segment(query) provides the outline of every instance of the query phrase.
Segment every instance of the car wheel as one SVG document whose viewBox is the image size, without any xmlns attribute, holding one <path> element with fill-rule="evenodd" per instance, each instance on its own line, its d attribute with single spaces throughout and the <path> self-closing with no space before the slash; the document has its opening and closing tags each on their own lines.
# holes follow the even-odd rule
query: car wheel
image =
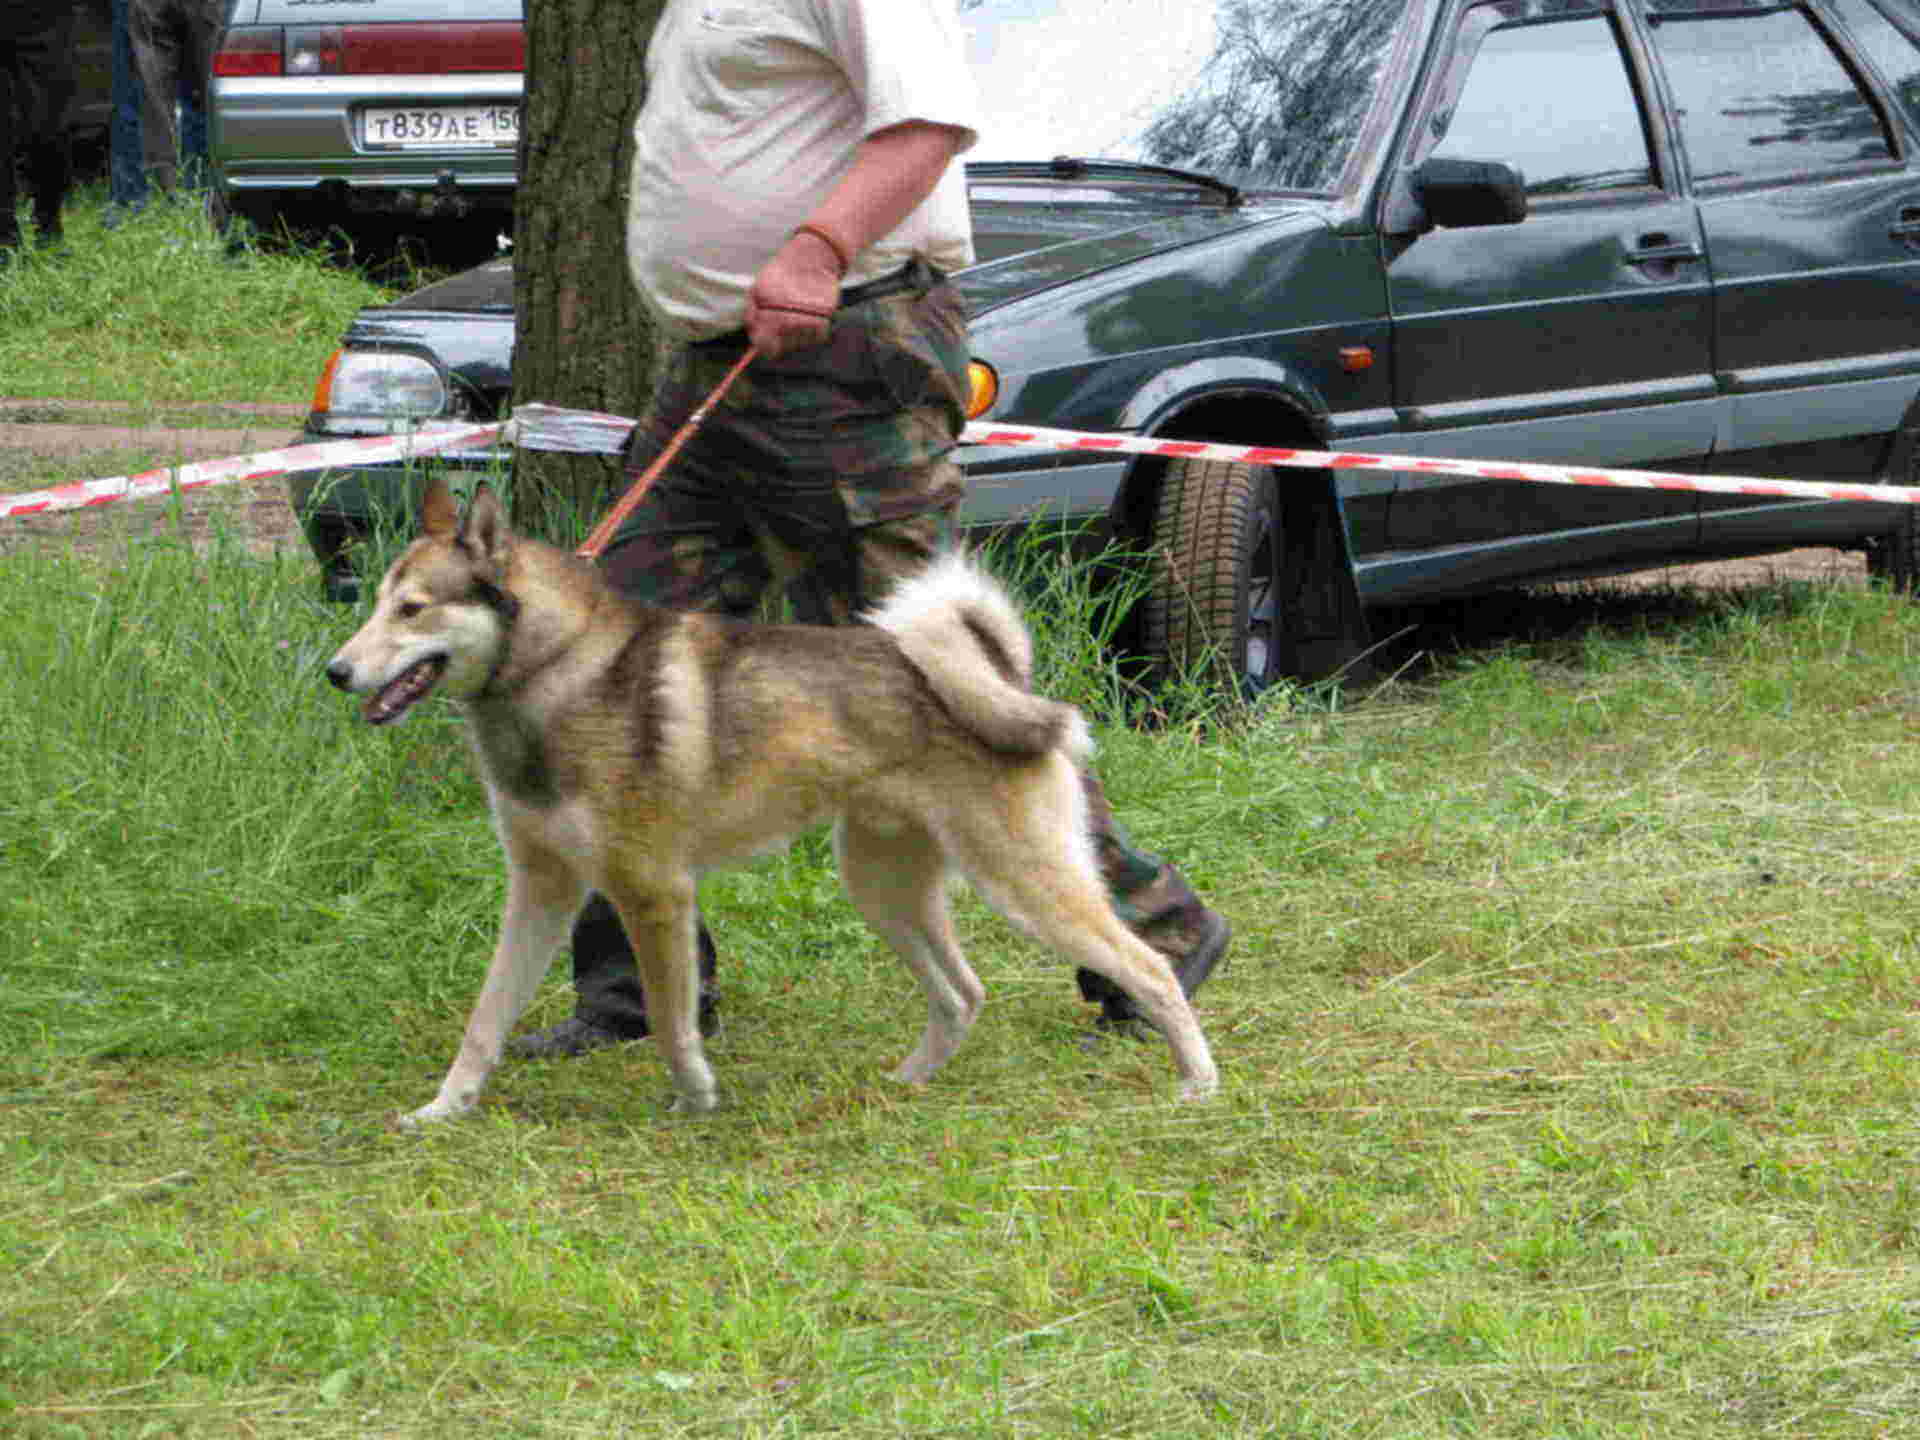
<svg viewBox="0 0 1920 1440">
<path fill-rule="evenodd" d="M 1277 678 L 1276 586 L 1281 539 L 1271 470 L 1240 463 L 1178 459 L 1168 466 L 1153 521 L 1149 589 L 1143 603 L 1143 640 L 1148 653 L 1172 674 L 1192 673 L 1198 666 L 1210 667 L 1223 687 L 1244 695 L 1255 694 Z"/>
</svg>

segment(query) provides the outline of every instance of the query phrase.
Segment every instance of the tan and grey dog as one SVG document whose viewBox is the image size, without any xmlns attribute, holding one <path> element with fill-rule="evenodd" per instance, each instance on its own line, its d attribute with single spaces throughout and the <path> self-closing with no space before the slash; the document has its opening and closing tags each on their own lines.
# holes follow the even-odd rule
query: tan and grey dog
<svg viewBox="0 0 1920 1440">
<path fill-rule="evenodd" d="M 483 485 L 462 517 L 443 482 L 423 502 L 423 531 L 382 580 L 372 616 L 327 666 L 334 685 L 366 696 L 365 719 L 391 723 L 432 692 L 462 706 L 510 871 L 499 943 L 459 1051 L 435 1099 L 404 1118 L 409 1124 L 445 1119 L 471 1109 L 589 891 L 613 901 L 635 947 L 652 1024 L 676 1086 L 676 1109 L 701 1112 L 716 1105 L 715 1083 L 696 1028 L 695 886 L 698 873 L 780 847 L 801 830 L 832 819 L 844 886 L 857 908 L 917 975 L 928 1002 L 927 1029 L 894 1078 L 922 1084 L 958 1049 L 986 994 L 955 941 L 945 896 L 948 870 L 962 871 L 993 906 L 1073 962 L 1113 979 L 1169 1040 L 1184 1099 L 1207 1097 L 1218 1083 L 1208 1046 L 1169 966 L 1115 916 L 1095 866 L 1077 765 L 1090 744 L 1079 712 L 1029 691 L 1030 638 L 1006 594 L 962 557 L 943 561 L 900 588 L 864 625 L 842 628 L 758 625 L 640 606 L 613 591 L 590 564 L 508 530 L 500 502 Z"/>
</svg>

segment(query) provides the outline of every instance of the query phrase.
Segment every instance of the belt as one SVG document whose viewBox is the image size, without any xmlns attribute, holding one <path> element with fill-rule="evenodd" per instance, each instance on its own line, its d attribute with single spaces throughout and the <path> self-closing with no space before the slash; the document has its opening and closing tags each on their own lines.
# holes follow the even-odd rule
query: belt
<svg viewBox="0 0 1920 1440">
<path fill-rule="evenodd" d="M 839 308 L 846 308 L 903 293 L 926 293 L 945 280 L 945 273 L 918 257 L 914 257 L 899 270 L 871 281 L 841 290 Z"/>
<path fill-rule="evenodd" d="M 896 271 L 868 282 L 841 290 L 837 309 L 841 310 L 901 294 L 923 295 L 947 280 L 945 272 L 916 256 Z M 690 342 L 689 349 L 737 349 L 747 344 L 745 329 L 736 329 L 711 338 Z"/>
</svg>

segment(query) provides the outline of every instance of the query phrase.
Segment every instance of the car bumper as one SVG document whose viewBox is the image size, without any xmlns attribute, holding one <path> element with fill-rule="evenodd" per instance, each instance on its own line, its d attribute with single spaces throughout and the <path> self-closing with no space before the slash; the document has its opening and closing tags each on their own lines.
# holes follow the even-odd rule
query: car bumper
<svg viewBox="0 0 1920 1440">
<path fill-rule="evenodd" d="M 353 77 L 280 78 L 257 80 L 222 79 L 215 84 L 210 152 L 224 187 L 231 192 L 312 191 L 337 183 L 353 193 L 432 189 L 450 183 L 458 189 L 497 192 L 493 198 L 509 203 L 516 178 L 516 148 L 513 144 L 417 147 L 371 144 L 364 124 L 367 111 L 373 107 L 472 105 L 519 107 L 523 78 L 516 74 L 405 77 L 403 84 L 379 88 Z"/>
</svg>

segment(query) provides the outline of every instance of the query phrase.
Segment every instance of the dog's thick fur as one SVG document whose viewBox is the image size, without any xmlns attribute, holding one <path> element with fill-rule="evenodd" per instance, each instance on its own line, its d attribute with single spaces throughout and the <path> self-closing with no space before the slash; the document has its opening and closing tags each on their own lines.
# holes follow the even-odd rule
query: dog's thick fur
<svg viewBox="0 0 1920 1440">
<path fill-rule="evenodd" d="M 1089 745 L 1079 712 L 1029 691 L 1030 639 L 1006 594 L 964 559 L 944 560 L 898 590 L 864 625 L 842 628 L 755 625 L 640 606 L 613 591 L 590 564 L 508 530 L 499 500 L 482 486 L 462 518 L 444 484 L 433 485 L 423 507 L 423 531 L 382 579 L 372 617 L 334 656 L 327 675 L 339 688 L 366 695 L 365 718 L 388 724 L 434 690 L 461 704 L 509 866 L 508 896 L 496 951 L 459 1051 L 435 1099 L 405 1118 L 410 1123 L 446 1119 L 471 1109 L 588 893 L 598 890 L 616 905 L 637 954 L 651 1021 L 684 1111 L 711 1109 L 717 1093 L 696 1026 L 695 882 L 699 872 L 779 847 L 804 828 L 833 819 L 843 882 L 857 908 L 918 976 L 929 1006 L 926 1031 L 894 1076 L 921 1084 L 955 1052 L 982 1006 L 985 991 L 956 944 L 945 895 L 947 870 L 960 869 L 995 907 L 1075 963 L 1113 979 L 1169 1040 L 1184 1099 L 1208 1096 L 1218 1083 L 1207 1045 L 1170 966 L 1115 917 L 1095 866 L 1078 766 Z"/>
</svg>

